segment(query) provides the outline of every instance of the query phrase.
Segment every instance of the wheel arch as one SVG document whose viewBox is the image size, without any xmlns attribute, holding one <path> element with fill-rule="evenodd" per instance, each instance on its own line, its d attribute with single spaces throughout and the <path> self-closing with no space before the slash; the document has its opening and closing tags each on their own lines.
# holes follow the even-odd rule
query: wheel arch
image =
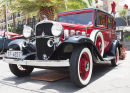
<svg viewBox="0 0 130 93">
<path fill-rule="evenodd" d="M 118 46 L 119 53 L 119 57 L 121 54 L 121 50 L 119 49 L 123 46 L 122 45 L 118 40 L 113 40 L 113 42 L 112 43 L 109 51 L 105 53 L 105 56 L 110 55 L 115 56 L 116 54 L 116 49 Z"/>
<path fill-rule="evenodd" d="M 66 60 L 67 59 L 69 59 L 70 58 L 72 53 L 74 49 L 75 48 L 80 46 L 84 46 L 89 48 L 91 52 L 93 57 L 93 61 L 96 63 L 100 62 L 98 61 L 103 61 L 103 59 L 98 50 L 91 39 L 89 37 L 83 36 L 75 36 L 71 37 L 60 44 L 58 48 L 54 51 L 50 58 L 52 60 L 57 60 L 58 59 L 58 55 L 62 55 L 63 53 L 63 56 L 67 56 Z"/>
<path fill-rule="evenodd" d="M 97 46 L 98 50 L 100 49 L 98 44 L 98 47 L 97 44 L 99 43 L 95 42 L 98 40 L 96 39 L 100 39 L 97 37 L 100 37 L 102 43 L 101 44 L 102 48 L 101 46 L 101 51 L 100 51 L 102 58 L 104 54 L 104 38 L 102 32 L 98 29 L 96 29 L 92 31 L 90 35 L 90 39 L 93 41 L 96 46 Z"/>
<path fill-rule="evenodd" d="M 8 44 L 9 48 L 22 51 L 24 55 L 24 58 L 22 59 L 27 59 L 31 57 L 33 60 L 35 57 L 36 53 L 36 49 L 34 45 L 30 44 L 29 44 L 25 47 L 23 47 L 23 44 L 27 41 L 23 39 L 18 39 L 16 40 L 15 40 L 11 42 Z"/>
<path fill-rule="evenodd" d="M 8 44 L 9 48 L 14 48 L 19 47 L 20 50 L 22 50 L 22 44 L 27 41 L 23 39 L 17 39 L 12 41 Z"/>
</svg>

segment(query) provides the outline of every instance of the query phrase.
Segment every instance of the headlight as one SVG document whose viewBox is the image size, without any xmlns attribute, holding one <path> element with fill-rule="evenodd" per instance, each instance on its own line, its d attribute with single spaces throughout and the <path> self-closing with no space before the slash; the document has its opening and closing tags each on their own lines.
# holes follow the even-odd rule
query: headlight
<svg viewBox="0 0 130 93">
<path fill-rule="evenodd" d="M 62 25 L 58 24 L 59 23 L 54 23 L 51 29 L 52 34 L 55 36 L 59 36 L 63 33 L 63 29 Z"/>
<path fill-rule="evenodd" d="M 31 36 L 33 29 L 32 28 L 28 26 L 24 26 L 23 33 L 24 37 L 27 38 L 31 37 Z"/>
</svg>

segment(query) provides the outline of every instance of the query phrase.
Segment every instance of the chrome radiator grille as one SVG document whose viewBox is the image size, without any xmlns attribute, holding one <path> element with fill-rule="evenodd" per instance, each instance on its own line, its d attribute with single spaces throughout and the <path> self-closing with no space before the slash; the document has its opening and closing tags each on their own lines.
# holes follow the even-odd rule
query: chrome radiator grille
<svg viewBox="0 0 130 93">
<path fill-rule="evenodd" d="M 36 42 L 37 56 L 39 60 L 44 60 L 45 55 L 48 57 L 51 55 L 54 50 L 54 47 L 48 47 L 47 42 L 49 39 L 50 38 L 38 38 L 37 37 Z M 51 32 L 51 28 L 53 24 L 51 23 L 45 23 L 37 25 L 36 30 L 36 36 L 38 36 L 42 35 L 42 34 L 44 30 L 45 35 L 52 36 L 53 36 Z"/>
</svg>

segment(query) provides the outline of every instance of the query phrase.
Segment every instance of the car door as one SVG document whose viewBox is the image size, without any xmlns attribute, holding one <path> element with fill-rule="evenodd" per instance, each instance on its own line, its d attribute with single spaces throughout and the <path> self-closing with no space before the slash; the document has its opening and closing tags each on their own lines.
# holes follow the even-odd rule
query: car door
<svg viewBox="0 0 130 93">
<path fill-rule="evenodd" d="M 108 50 L 110 46 L 110 41 L 111 33 L 107 27 L 107 14 L 99 11 L 97 11 L 97 15 L 95 16 L 97 16 L 96 21 L 96 29 L 100 30 L 102 32 L 104 40 L 104 48 L 105 50 L 103 51 L 108 51 Z"/>
</svg>

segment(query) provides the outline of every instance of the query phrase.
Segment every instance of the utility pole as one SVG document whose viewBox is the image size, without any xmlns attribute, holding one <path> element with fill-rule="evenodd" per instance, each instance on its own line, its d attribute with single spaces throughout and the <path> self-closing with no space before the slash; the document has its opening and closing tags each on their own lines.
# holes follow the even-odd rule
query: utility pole
<svg viewBox="0 0 130 93">
<path fill-rule="evenodd" d="M 7 36 L 8 38 L 8 18 L 7 7 L 7 2 L 5 3 L 6 9 L 6 24 Z"/>
</svg>

